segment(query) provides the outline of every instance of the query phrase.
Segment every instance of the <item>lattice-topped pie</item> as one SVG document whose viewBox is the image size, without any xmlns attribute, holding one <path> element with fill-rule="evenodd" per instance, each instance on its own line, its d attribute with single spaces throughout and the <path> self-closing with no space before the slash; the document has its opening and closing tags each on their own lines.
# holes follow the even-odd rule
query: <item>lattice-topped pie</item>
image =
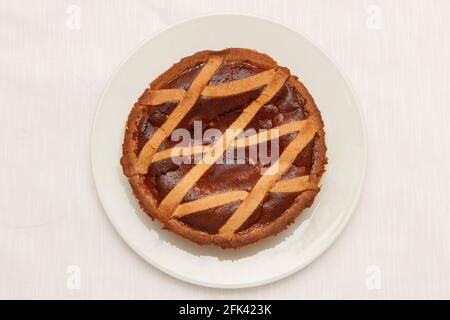
<svg viewBox="0 0 450 320">
<path fill-rule="evenodd" d="M 184 58 L 154 80 L 134 105 L 127 122 L 121 164 L 140 206 L 151 217 L 161 222 L 165 228 L 201 245 L 209 244 L 227 248 L 237 248 L 276 234 L 288 227 L 303 210 L 311 205 L 318 192 L 326 161 L 326 151 L 322 118 L 313 99 L 305 87 L 287 68 L 281 67 L 270 57 L 252 50 L 235 48 L 218 51 L 203 51 Z"/>
</svg>

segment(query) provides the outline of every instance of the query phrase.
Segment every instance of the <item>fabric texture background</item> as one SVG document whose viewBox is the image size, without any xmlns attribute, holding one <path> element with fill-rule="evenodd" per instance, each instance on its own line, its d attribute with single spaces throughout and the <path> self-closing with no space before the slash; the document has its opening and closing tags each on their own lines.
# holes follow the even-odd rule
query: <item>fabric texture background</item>
<svg viewBox="0 0 450 320">
<path fill-rule="evenodd" d="M 423 1 L 419 0 L 221 1 L 133 1 L 126 0 L 15 1 L 0 0 L 0 298 L 160 298 L 164 299 L 319 298 L 450 298 L 450 168 L 450 2 L 446 0 Z M 124 243 L 109 222 L 97 198 L 90 167 L 89 138 L 97 103 L 107 81 L 121 61 L 149 35 L 172 24 L 195 16 L 226 11 L 248 13 L 281 22 L 308 35 L 335 59 L 349 77 L 362 103 L 369 133 L 369 160 L 367 178 L 359 205 L 347 228 L 331 248 L 309 267 L 286 279 L 262 287 L 240 290 L 220 290 L 197 287 L 169 277 L 146 263 Z M 72 282 L 73 271 L 80 276 L 78 285 Z M 79 12 L 79 27 L 75 15 Z"/>
</svg>

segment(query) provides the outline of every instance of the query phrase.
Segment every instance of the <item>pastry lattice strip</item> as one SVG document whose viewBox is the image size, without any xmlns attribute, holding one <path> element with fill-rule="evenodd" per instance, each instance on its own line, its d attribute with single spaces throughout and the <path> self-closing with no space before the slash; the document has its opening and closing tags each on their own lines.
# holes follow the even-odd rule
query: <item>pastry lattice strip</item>
<svg viewBox="0 0 450 320">
<path fill-rule="evenodd" d="M 206 95 L 216 97 L 223 97 L 249 91 L 265 85 L 264 91 L 244 109 L 241 114 L 228 128 L 232 134 L 223 134 L 214 145 L 192 151 L 204 153 L 203 157 L 179 182 L 166 196 L 161 202 L 157 209 L 158 213 L 168 219 L 182 216 L 231 202 L 241 200 L 241 204 L 225 224 L 220 228 L 219 233 L 229 236 L 233 235 L 264 199 L 268 192 L 299 192 L 309 189 L 313 189 L 317 187 L 309 182 L 309 177 L 303 177 L 292 179 L 297 181 L 278 181 L 289 168 L 303 149 L 314 137 L 317 131 L 323 126 L 319 116 L 311 115 L 307 120 L 295 122 L 276 128 L 287 133 L 296 131 L 300 134 L 285 148 L 277 162 L 268 169 L 250 192 L 242 191 L 232 191 L 181 204 L 183 199 L 186 194 L 212 165 L 217 161 L 230 146 L 239 145 L 239 139 L 246 139 L 240 143 L 250 144 L 250 137 L 238 138 L 242 131 L 248 124 L 259 110 L 274 97 L 288 79 L 290 73 L 285 69 L 280 67 L 266 71 L 250 77 L 214 86 L 206 87 L 207 83 L 226 57 L 222 56 L 213 56 L 206 63 L 187 91 L 179 89 L 157 90 L 148 90 L 140 100 L 139 104 L 159 104 L 169 101 L 179 100 L 178 104 L 167 120 L 155 133 L 145 145 L 138 157 L 137 170 L 138 174 L 145 174 L 150 164 L 156 159 L 163 159 L 168 155 L 166 150 L 158 155 L 156 151 L 160 145 L 171 133 L 195 104 L 200 95 Z M 295 188 L 291 182 L 298 182 Z"/>
<path fill-rule="evenodd" d="M 188 91 L 185 92 L 182 98 L 167 120 L 153 135 L 145 145 L 138 158 L 137 167 L 137 173 L 142 174 L 147 173 L 148 167 L 156 151 L 161 144 L 175 129 L 184 117 L 194 105 L 203 90 L 212 76 L 222 63 L 224 56 L 212 56 L 202 69 L 197 77 L 193 81 Z M 164 93 L 165 97 L 168 93 Z"/>
<path fill-rule="evenodd" d="M 201 93 L 202 96 L 215 97 L 224 97 L 242 93 L 250 91 L 267 84 L 272 79 L 276 69 L 271 69 L 246 78 L 212 86 L 206 86 Z M 182 89 L 169 89 L 155 90 L 147 89 L 139 100 L 140 105 L 156 105 L 171 101 L 177 101 L 183 99 L 186 93 L 186 91 Z"/>
<path fill-rule="evenodd" d="M 295 121 L 290 123 L 284 124 L 266 131 L 248 136 L 238 137 L 233 141 L 232 147 L 238 148 L 247 147 L 265 142 L 290 133 L 297 132 L 300 130 L 303 121 Z M 207 152 L 211 149 L 209 146 L 201 145 L 191 145 L 193 146 L 181 147 L 175 147 L 166 149 L 155 154 L 151 161 L 153 163 L 166 159 L 176 157 L 186 157 L 199 154 L 203 154 Z"/>
<path fill-rule="evenodd" d="M 194 213 L 228 204 L 237 201 L 245 200 L 248 196 L 249 192 L 242 190 L 233 191 L 225 192 L 213 195 L 196 200 L 184 203 L 178 206 L 172 216 L 174 218 L 179 218 Z M 302 176 L 291 179 L 279 181 L 270 190 L 270 192 L 283 193 L 299 193 L 308 190 L 317 190 L 317 185 L 309 181 L 309 176 Z"/>
</svg>

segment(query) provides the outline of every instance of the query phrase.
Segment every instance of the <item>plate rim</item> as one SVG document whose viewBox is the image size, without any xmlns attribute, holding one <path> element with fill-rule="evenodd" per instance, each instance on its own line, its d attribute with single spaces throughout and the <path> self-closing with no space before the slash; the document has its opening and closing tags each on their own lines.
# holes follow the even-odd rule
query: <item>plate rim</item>
<svg viewBox="0 0 450 320">
<path fill-rule="evenodd" d="M 129 52 L 125 57 L 115 68 L 109 78 L 97 102 L 91 129 L 89 141 L 90 145 L 89 151 L 92 179 L 93 177 L 97 197 L 105 214 L 115 230 L 126 244 L 142 259 L 147 263 L 159 270 L 176 279 L 199 286 L 218 289 L 240 289 L 261 286 L 286 278 L 303 269 L 312 263 L 326 252 L 336 240 L 341 235 L 358 206 L 366 177 L 368 162 L 368 136 L 365 115 L 362 108 L 362 104 L 348 76 L 334 58 L 308 35 L 283 22 L 283 23 L 264 16 L 230 11 L 225 11 L 198 15 L 185 19 L 162 28 L 148 36 Z M 304 261 L 291 270 L 282 274 L 259 281 L 239 284 L 232 284 L 228 285 L 211 283 L 197 280 L 186 277 L 175 272 L 158 263 L 155 259 L 150 258 L 131 241 L 127 241 L 123 231 L 118 227 L 114 218 L 106 209 L 104 203 L 105 201 L 99 191 L 99 178 L 96 173 L 95 168 L 96 167 L 94 154 L 95 144 L 95 134 L 100 112 L 104 108 L 103 101 L 112 83 L 120 71 L 133 55 L 139 51 L 146 43 L 157 37 L 165 32 L 182 24 L 214 16 L 236 16 L 262 20 L 280 26 L 305 38 L 311 45 L 315 47 L 331 62 L 343 79 L 351 95 L 351 97 L 357 109 L 362 131 L 362 165 L 356 193 L 349 207 L 350 208 L 341 220 L 333 233 L 318 244 L 315 254 L 311 254 L 302 260 Z"/>
</svg>

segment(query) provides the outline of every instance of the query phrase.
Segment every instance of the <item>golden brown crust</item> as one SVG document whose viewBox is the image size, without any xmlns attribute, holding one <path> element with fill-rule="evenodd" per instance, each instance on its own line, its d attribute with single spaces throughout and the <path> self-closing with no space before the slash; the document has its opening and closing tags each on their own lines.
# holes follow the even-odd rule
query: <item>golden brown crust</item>
<svg viewBox="0 0 450 320">
<path fill-rule="evenodd" d="M 288 227 L 305 208 L 310 207 L 319 191 L 320 180 L 325 170 L 326 158 L 325 134 L 323 128 L 319 129 L 315 134 L 315 140 L 314 163 L 309 176 L 307 187 L 295 200 L 293 205 L 273 221 L 265 225 L 255 225 L 241 232 L 210 234 L 193 228 L 176 219 L 168 219 L 166 213 L 158 208 L 157 203 L 144 181 L 144 177 L 136 172 L 136 167 L 138 160 L 136 153 L 137 148 L 136 135 L 138 131 L 137 124 L 145 113 L 149 99 L 157 99 L 149 102 L 158 102 L 167 100 L 166 93 L 151 96 L 147 90 L 133 108 L 129 116 L 126 126 L 121 163 L 125 174 L 128 178 L 134 194 L 138 200 L 141 207 L 149 216 L 162 222 L 165 228 L 201 245 L 206 245 L 210 244 L 219 246 L 223 248 L 236 248 L 256 242 L 271 235 L 275 235 Z M 212 56 L 222 56 L 225 60 L 236 61 L 244 61 L 267 70 L 278 68 L 276 62 L 268 56 L 257 52 L 253 50 L 236 48 L 219 51 L 203 51 L 181 60 L 153 81 L 150 86 L 150 90 L 158 90 L 185 70 L 207 62 Z M 306 101 L 306 110 L 309 115 L 317 115 L 321 123 L 320 114 L 312 97 L 302 83 L 295 76 L 290 76 L 287 81 L 296 88 Z M 183 98 L 184 93 L 176 89 L 176 100 Z M 240 193 L 238 197 L 244 197 Z"/>
</svg>

